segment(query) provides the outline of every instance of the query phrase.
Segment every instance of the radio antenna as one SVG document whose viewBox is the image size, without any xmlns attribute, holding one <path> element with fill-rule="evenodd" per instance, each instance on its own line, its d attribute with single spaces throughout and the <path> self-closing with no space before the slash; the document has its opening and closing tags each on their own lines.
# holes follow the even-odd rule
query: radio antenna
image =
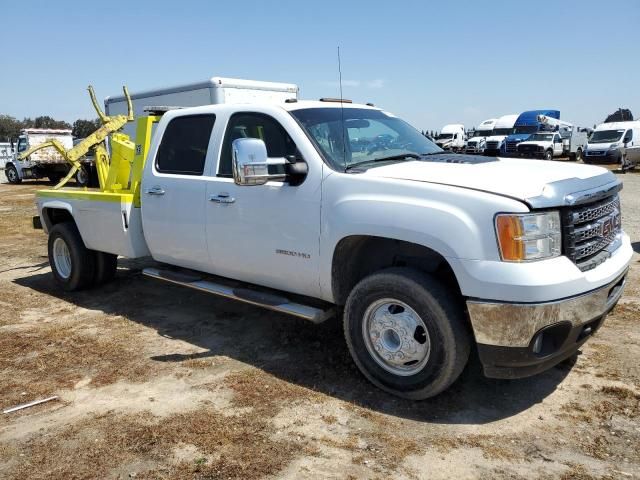
<svg viewBox="0 0 640 480">
<path fill-rule="evenodd" d="M 346 149 L 346 127 L 344 117 L 344 108 L 342 84 L 341 63 L 340 51 L 340 47 L 338 44 L 337 49 L 337 54 L 339 77 L 340 103 L 341 113 L 341 124 L 343 147 L 343 157 L 345 172 L 348 166 L 347 164 Z"/>
</svg>

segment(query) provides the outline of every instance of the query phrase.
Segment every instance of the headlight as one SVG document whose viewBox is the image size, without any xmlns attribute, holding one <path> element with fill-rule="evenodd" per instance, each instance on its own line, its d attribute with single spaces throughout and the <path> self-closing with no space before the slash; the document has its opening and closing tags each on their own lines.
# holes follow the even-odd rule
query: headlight
<svg viewBox="0 0 640 480">
<path fill-rule="evenodd" d="M 522 262 L 556 257 L 561 255 L 561 228 L 559 212 L 554 211 L 540 213 L 522 214 L 500 214 L 496 216 L 495 227 L 502 261 L 517 262 Z"/>
<path fill-rule="evenodd" d="M 614 143 L 610 145 L 609 149 L 616 149 L 621 145 L 618 143 Z"/>
</svg>

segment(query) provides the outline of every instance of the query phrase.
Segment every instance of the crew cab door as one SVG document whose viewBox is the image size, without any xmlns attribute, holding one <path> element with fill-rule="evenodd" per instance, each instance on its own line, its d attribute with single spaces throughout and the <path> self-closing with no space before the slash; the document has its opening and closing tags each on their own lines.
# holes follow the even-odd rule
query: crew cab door
<svg viewBox="0 0 640 480">
<path fill-rule="evenodd" d="M 200 114 L 199 115 L 179 116 L 170 119 L 162 131 L 158 131 L 156 135 L 161 135 L 155 156 L 151 153 L 143 175 L 141 193 L 143 229 L 146 241 L 154 259 L 174 265 L 201 270 L 205 269 L 209 263 L 205 230 L 205 214 L 207 178 L 204 174 L 212 131 L 215 121 L 215 114 Z"/>
<path fill-rule="evenodd" d="M 561 156 L 563 152 L 563 144 L 561 136 L 558 134 L 554 134 L 553 139 L 553 148 L 554 156 Z"/>
<path fill-rule="evenodd" d="M 262 185 L 237 185 L 232 177 L 232 141 L 238 138 L 249 137 L 261 139 L 266 143 L 268 157 L 282 157 L 296 154 L 297 146 L 292 138 L 303 138 L 302 130 L 285 110 L 278 112 L 241 111 L 230 112 L 220 140 L 222 144 L 216 176 L 207 180 L 206 233 L 212 272 L 223 276 L 296 293 L 313 296 L 319 294 L 319 262 L 320 211 L 322 166 L 310 164 L 307 176 L 300 185 L 294 186 L 282 181 L 269 181 Z M 278 173 L 279 166 L 269 173 Z"/>
</svg>

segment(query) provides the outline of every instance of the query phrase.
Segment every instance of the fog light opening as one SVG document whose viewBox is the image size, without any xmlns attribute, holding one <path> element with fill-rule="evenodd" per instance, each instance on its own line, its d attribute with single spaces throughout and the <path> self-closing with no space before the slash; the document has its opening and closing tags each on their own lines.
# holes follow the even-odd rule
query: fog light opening
<svg viewBox="0 0 640 480">
<path fill-rule="evenodd" d="M 536 337 L 533 343 L 532 349 L 533 353 L 538 354 L 540 354 L 542 349 L 543 341 L 543 337 L 544 335 L 545 334 L 541 333 L 536 336 Z"/>
</svg>

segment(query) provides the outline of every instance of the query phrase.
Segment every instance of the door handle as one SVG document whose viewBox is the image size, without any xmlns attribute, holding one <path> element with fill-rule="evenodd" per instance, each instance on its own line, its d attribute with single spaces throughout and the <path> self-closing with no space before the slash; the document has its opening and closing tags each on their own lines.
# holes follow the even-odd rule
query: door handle
<svg viewBox="0 0 640 480">
<path fill-rule="evenodd" d="M 155 186 L 146 190 L 145 193 L 151 195 L 164 195 L 165 193 L 165 191 L 159 186 Z"/>
<path fill-rule="evenodd" d="M 235 202 L 235 198 L 231 197 L 228 193 L 220 193 L 216 195 L 210 195 L 209 200 L 215 203 L 226 204 L 231 204 Z"/>
</svg>

